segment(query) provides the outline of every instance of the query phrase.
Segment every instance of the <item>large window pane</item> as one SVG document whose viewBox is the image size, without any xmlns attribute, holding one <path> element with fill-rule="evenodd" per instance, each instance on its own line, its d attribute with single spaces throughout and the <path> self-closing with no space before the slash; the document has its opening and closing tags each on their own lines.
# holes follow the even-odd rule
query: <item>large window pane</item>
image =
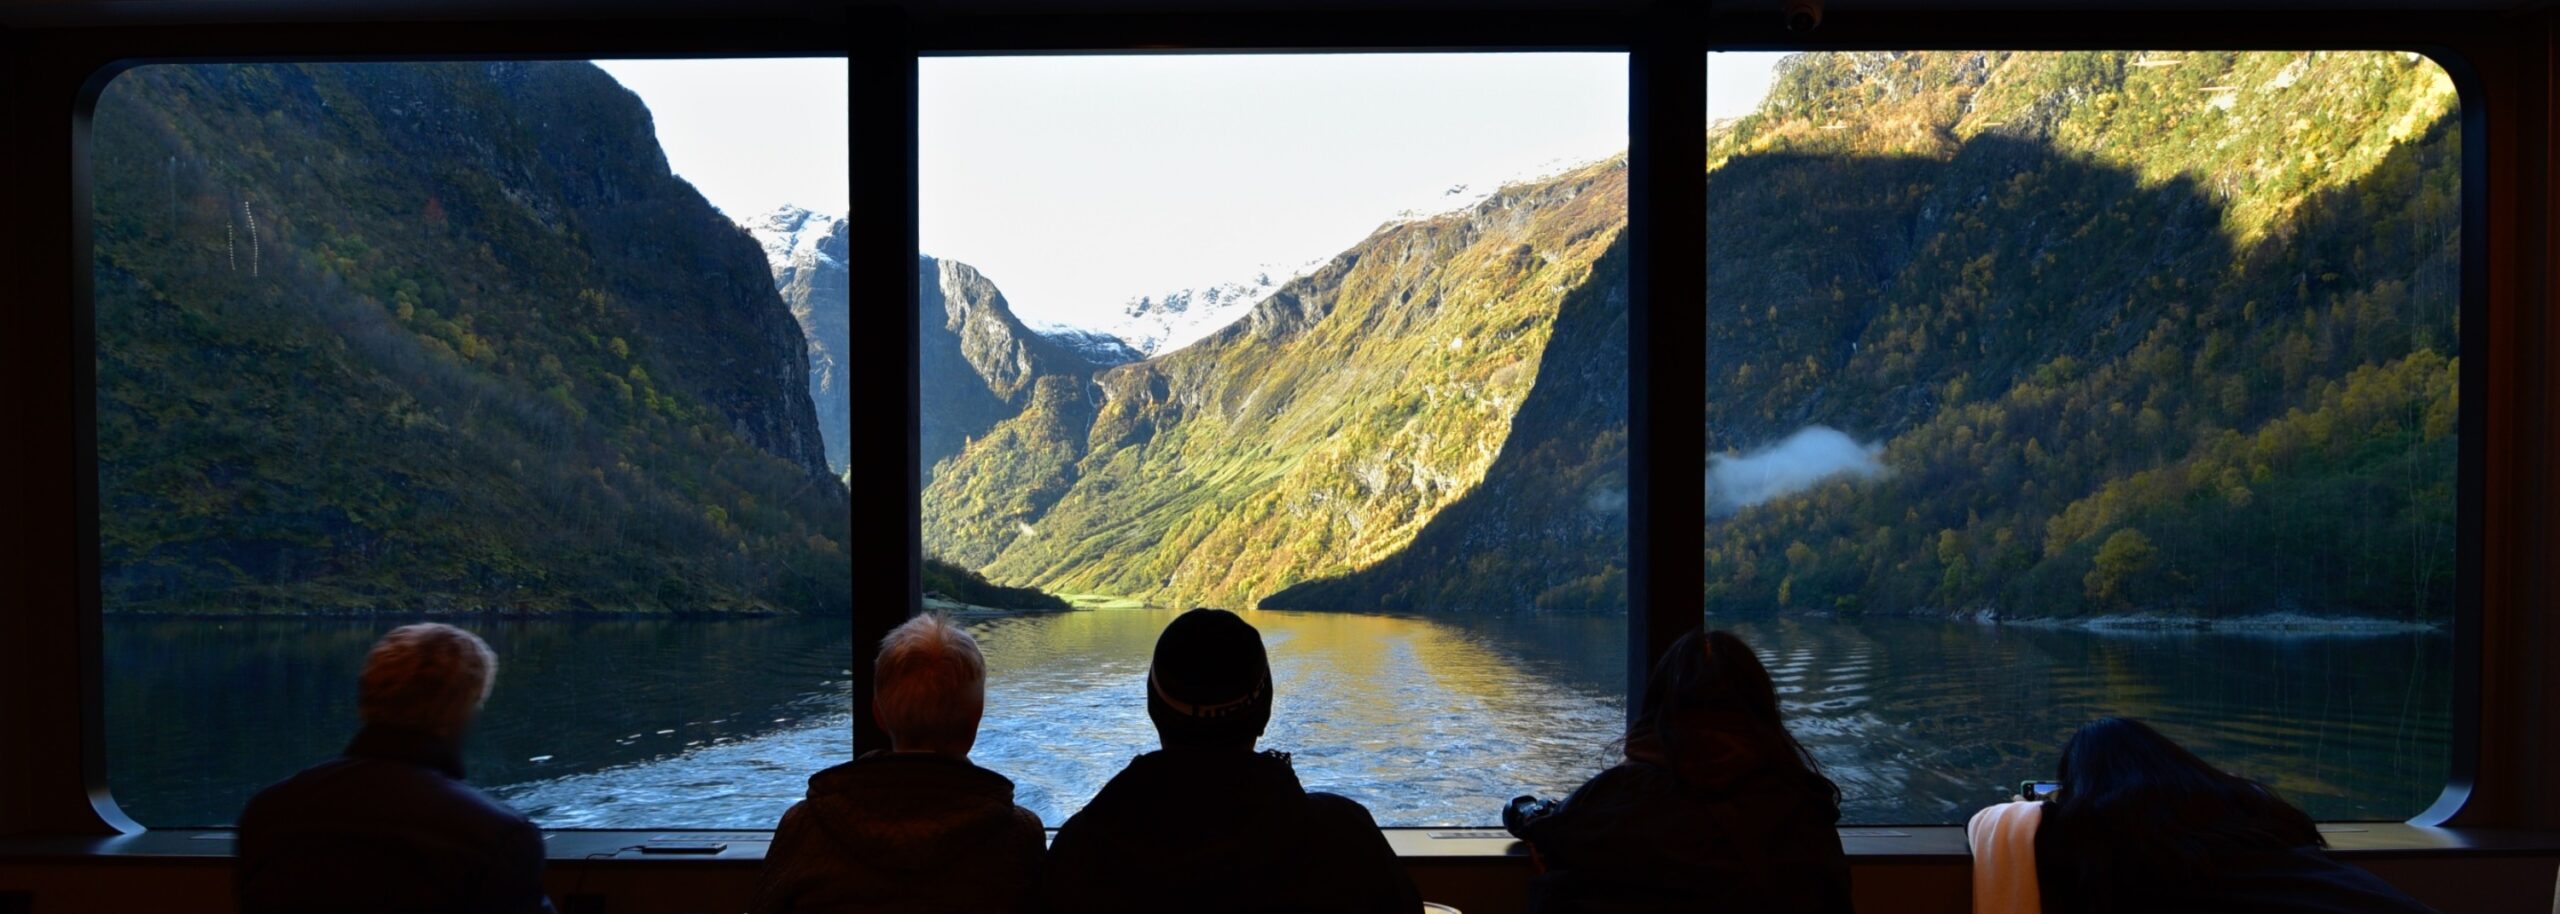
<svg viewBox="0 0 2560 914">
<path fill-rule="evenodd" d="M 1266 636 L 1275 669 L 1278 711 L 1263 745 L 1292 752 L 1305 782 L 1366 802 L 1385 825 L 1488 824 L 1514 793 L 1566 791 L 1609 762 L 1606 744 L 1623 729 L 1625 574 L 1625 58 L 1619 55 L 1308 55 L 931 59 L 921 72 L 922 398 L 928 603 L 1016 609 L 970 612 L 991 664 L 987 715 L 974 758 L 1016 779 L 1023 802 L 1056 824 L 1137 753 L 1155 748 L 1142 682 L 1156 635 L 1175 611 L 1199 604 L 1238 610 Z"/>
<path fill-rule="evenodd" d="M 356 729 L 355 678 L 367 646 L 387 628 L 432 617 L 476 630 L 500 652 L 498 685 L 465 758 L 473 780 L 549 826 L 770 826 L 813 770 L 848 755 L 849 515 L 840 469 L 844 430 L 812 402 L 846 396 L 826 370 L 843 351 L 844 285 L 802 275 L 842 255 L 843 237 L 790 202 L 841 215 L 844 204 L 843 61 L 584 62 L 157 65 L 119 75 L 97 102 L 93 163 L 99 515 L 110 781 L 125 809 L 150 825 L 226 824 L 255 790 L 335 753 Z"/>
<path fill-rule="evenodd" d="M 1709 611 L 1772 654 L 1797 728 L 1846 789 L 1850 820 L 1951 823 L 2047 771 L 2071 728 L 2101 714 L 2142 716 L 2215 762 L 2267 782 L 2320 818 L 2400 819 L 2424 809 L 2445 782 L 2454 594 L 2461 136 L 2453 83 L 2431 60 L 2398 52 L 1717 53 L 1709 66 Z"/>
</svg>

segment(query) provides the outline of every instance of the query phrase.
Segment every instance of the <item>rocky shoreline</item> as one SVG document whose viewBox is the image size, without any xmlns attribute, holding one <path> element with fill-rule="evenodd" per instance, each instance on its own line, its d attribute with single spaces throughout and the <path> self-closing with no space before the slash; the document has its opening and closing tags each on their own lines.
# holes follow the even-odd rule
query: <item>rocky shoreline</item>
<svg viewBox="0 0 2560 914">
<path fill-rule="evenodd" d="M 2000 618 L 1987 611 L 1954 616 L 1958 619 L 1997 626 L 2106 632 L 2207 632 L 2240 634 L 2375 635 L 2439 632 L 2448 627 L 2443 623 L 2358 617 L 2322 617 L 2293 612 L 2275 612 L 2231 618 L 2206 618 L 2147 613 L 2118 614 L 2075 618 Z"/>
</svg>

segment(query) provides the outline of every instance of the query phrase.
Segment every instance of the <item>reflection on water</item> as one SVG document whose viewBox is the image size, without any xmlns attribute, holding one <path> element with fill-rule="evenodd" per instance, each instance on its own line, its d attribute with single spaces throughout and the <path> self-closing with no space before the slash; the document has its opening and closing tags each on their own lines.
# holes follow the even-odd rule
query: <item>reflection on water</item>
<svg viewBox="0 0 2560 914">
<path fill-rule="evenodd" d="M 1525 651 L 1518 622 L 1473 628 L 1395 617 L 1258 611 L 1242 614 L 1262 632 L 1273 667 L 1276 713 L 1262 745 L 1290 752 L 1304 782 L 1360 800 L 1385 824 L 1485 823 L 1503 801 L 1523 791 L 1566 791 L 1606 764 L 1601 738 L 1623 725 L 1624 711 L 1613 680 L 1623 670 L 1623 620 L 1582 618 L 1541 620 L 1532 626 L 1548 640 L 1548 650 Z M 974 759 L 1017 780 L 1019 801 L 1053 825 L 1061 822 L 1134 756 L 1157 746 L 1144 706 L 1144 678 L 1155 640 L 1171 613 L 1160 611 L 1096 611 L 1058 616 L 1009 619 L 976 629 L 990 666 L 989 705 Z"/>
<path fill-rule="evenodd" d="M 2021 779 L 2050 775 L 2061 745 L 2079 724 L 2108 714 L 2143 718 L 2213 762 L 2266 783 L 2322 819 L 2404 819 L 2431 804 L 2447 778 L 2449 738 L 2450 640 L 2442 635 L 2264 635 L 2188 632 L 2110 632 L 2009 628 L 1915 620 L 1717 620 L 1759 648 L 1779 685 L 1790 724 L 1840 783 L 1852 821 L 1911 823 L 1960 822 L 1974 810 L 2007 797 Z"/>
<path fill-rule="evenodd" d="M 2322 818 L 2406 818 L 2431 802 L 2446 773 L 2450 641 L 2442 636 L 2270 637 L 2204 633 L 2098 634 L 1896 619 L 1719 619 L 1759 648 L 1778 680 L 1792 725 L 1845 789 L 1851 822 L 1951 823 L 2050 768 L 2059 744 L 2077 724 L 2107 712 L 2148 718 L 2214 761 L 2268 781 Z M 849 629 L 841 619 L 492 621 L 472 624 L 501 653 L 501 681 L 468 757 L 472 778 L 550 827 L 768 827 L 803 791 L 807 774 L 846 757 Z M 1386 825 L 1490 824 L 1501 801 L 1521 792 L 1562 793 L 1603 766 L 1623 716 L 1623 622 L 1589 618 L 1416 619 L 1338 614 L 1251 612 L 1272 653 L 1278 706 L 1266 746 L 1291 751 L 1306 783 L 1361 799 Z M 109 775 L 119 801 L 141 821 L 163 825 L 227 823 L 253 790 L 338 750 L 352 730 L 354 673 L 381 626 L 363 621 L 108 621 Z M 1054 826 L 1155 738 L 1143 710 L 1143 674 L 1167 611 L 1104 610 L 973 623 L 991 665 L 988 712 L 974 759 L 1017 780 L 1021 800 Z"/>
<path fill-rule="evenodd" d="M 843 620 L 771 619 L 712 621 L 603 619 L 465 621 L 499 653 L 498 683 L 465 755 L 470 781 L 496 790 L 549 826 L 766 823 L 799 794 L 810 763 L 848 752 L 849 624 Z M 344 620 L 110 620 L 105 631 L 109 779 L 119 803 L 138 820 L 156 826 L 230 823 L 251 792 L 341 750 L 355 728 L 355 683 L 366 649 L 394 623 Z M 747 761 L 660 780 L 672 758 L 776 740 L 786 745 L 760 777 Z M 623 786 L 581 795 L 573 806 L 527 802 L 509 786 L 608 769 Z"/>
</svg>

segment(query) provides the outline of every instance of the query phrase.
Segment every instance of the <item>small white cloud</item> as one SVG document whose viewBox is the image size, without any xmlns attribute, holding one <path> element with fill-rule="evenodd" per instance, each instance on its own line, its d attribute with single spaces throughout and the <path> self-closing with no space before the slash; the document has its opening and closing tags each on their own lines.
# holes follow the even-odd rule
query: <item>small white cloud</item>
<svg viewBox="0 0 2560 914">
<path fill-rule="evenodd" d="M 1709 456 L 1707 480 L 1710 516 L 1725 516 L 1745 508 L 1807 489 L 1824 480 L 1844 474 L 1864 479 L 1880 478 L 1890 472 L 1881 460 L 1882 444 L 1862 444 L 1839 430 L 1820 425 L 1807 427 L 1772 445 L 1743 454 L 1721 454 Z"/>
</svg>

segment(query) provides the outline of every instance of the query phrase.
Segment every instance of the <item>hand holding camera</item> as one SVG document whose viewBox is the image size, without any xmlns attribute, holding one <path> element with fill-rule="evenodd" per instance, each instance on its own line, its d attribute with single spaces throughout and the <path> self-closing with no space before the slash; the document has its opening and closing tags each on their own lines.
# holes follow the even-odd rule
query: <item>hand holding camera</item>
<svg viewBox="0 0 2560 914">
<path fill-rule="evenodd" d="M 1559 801 L 1542 799 L 1532 795 L 1522 795 L 1511 800 L 1502 810 L 1502 823 L 1507 831 L 1516 837 L 1527 839 L 1525 831 L 1529 824 L 1553 813 L 1560 805 Z"/>
</svg>

